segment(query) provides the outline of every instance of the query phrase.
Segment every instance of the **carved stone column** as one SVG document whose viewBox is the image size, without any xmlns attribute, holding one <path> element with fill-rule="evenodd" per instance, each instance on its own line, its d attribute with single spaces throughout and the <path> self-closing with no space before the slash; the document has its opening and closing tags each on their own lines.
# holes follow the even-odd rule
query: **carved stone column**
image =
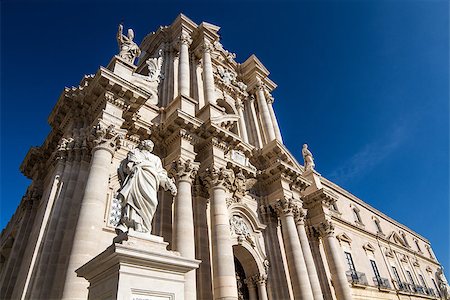
<svg viewBox="0 0 450 300">
<path fill-rule="evenodd" d="M 258 275 L 255 277 L 255 281 L 258 289 L 259 300 L 268 300 L 267 291 L 266 284 L 267 286 L 267 275 Z"/>
<path fill-rule="evenodd" d="M 242 138 L 244 142 L 248 143 L 248 135 L 244 117 L 244 111 L 243 113 L 244 106 L 241 100 L 239 99 L 237 99 L 236 103 L 236 107 L 238 112 L 239 118 L 239 128 L 241 135 Z"/>
<path fill-rule="evenodd" d="M 250 112 L 251 114 L 254 127 L 254 135 L 256 138 L 256 146 L 260 148 L 262 147 L 262 138 L 259 126 L 258 118 L 256 113 L 255 104 L 255 98 L 252 96 L 250 96 L 248 102 L 249 100 Z"/>
<path fill-rule="evenodd" d="M 275 139 L 276 138 L 274 128 L 270 114 L 266 98 L 265 99 L 264 86 L 260 79 L 258 83 L 258 84 L 256 88 L 256 94 L 258 102 L 259 111 L 261 116 L 262 121 L 267 143 Z"/>
<path fill-rule="evenodd" d="M 209 41 L 205 41 L 202 46 L 203 56 L 202 54 L 203 66 L 203 76 L 204 88 L 204 92 L 206 103 L 211 103 L 215 104 L 216 101 L 215 96 L 215 88 L 213 71 L 211 57 L 211 53 L 213 50 L 213 45 Z"/>
<path fill-rule="evenodd" d="M 235 275 L 234 258 L 230 233 L 229 217 L 226 202 L 226 192 L 230 185 L 233 175 L 233 171 L 228 169 L 212 167 L 205 171 L 204 178 L 209 185 L 211 201 L 211 230 L 212 252 L 213 281 L 214 299 L 229 300 L 237 300 L 238 298 L 236 279 Z"/>
<path fill-rule="evenodd" d="M 174 170 L 176 175 L 176 179 L 178 191 L 174 204 L 173 237 L 173 249 L 177 251 L 186 258 L 195 259 L 195 247 L 194 224 L 192 198 L 192 182 L 196 175 L 198 169 L 198 165 L 189 160 L 184 161 L 180 159 L 174 163 Z M 196 299 L 196 271 L 193 270 L 186 273 L 185 277 L 186 281 L 185 286 L 185 299 Z"/>
<path fill-rule="evenodd" d="M 192 41 L 188 33 L 183 32 L 179 38 L 179 50 L 178 73 L 178 81 L 179 95 L 190 96 L 190 86 L 189 53 L 189 46 Z"/>
<path fill-rule="evenodd" d="M 288 265 L 289 273 L 291 277 L 291 281 L 295 299 L 314 299 L 309 279 L 307 275 L 307 271 L 302 249 L 300 243 L 294 219 L 294 210 L 297 205 L 292 199 L 282 199 L 271 205 L 277 212 L 282 224 L 282 232 Z"/>
<path fill-rule="evenodd" d="M 246 278 L 244 281 L 247 286 L 249 293 L 249 300 L 258 300 L 258 296 L 256 286 L 256 284 L 253 277 L 249 277 L 251 278 Z"/>
<path fill-rule="evenodd" d="M 269 94 L 267 104 L 268 102 L 268 107 L 270 115 L 275 132 L 276 139 L 280 142 L 282 143 L 282 138 L 281 133 L 278 122 L 276 116 L 274 112 L 273 106 L 274 98 L 270 95 Z"/>
<path fill-rule="evenodd" d="M 312 291 L 314 296 L 314 300 L 323 300 L 323 295 L 314 261 L 306 232 L 304 222 L 305 214 L 304 209 L 300 208 L 295 211 L 295 220 L 298 234 L 303 253 L 305 260 L 307 271 L 308 276 L 311 284 Z"/>
<path fill-rule="evenodd" d="M 335 292 L 338 300 L 350 300 L 352 299 L 350 287 L 346 276 L 343 258 L 344 258 L 343 254 L 341 250 L 338 246 L 334 234 L 334 228 L 333 224 L 329 221 L 324 221 L 318 225 L 316 229 L 317 229 L 323 240 L 328 263 Z"/>
<path fill-rule="evenodd" d="M 81 206 L 75 233 L 73 246 L 69 260 L 62 299 L 87 298 L 87 288 L 88 284 L 85 279 L 76 277 L 75 270 L 80 267 L 103 250 L 104 245 L 96 239 L 97 232 L 101 231 L 104 224 L 104 215 L 106 196 L 108 189 L 108 185 L 111 161 L 114 154 L 120 144 L 120 136 L 115 130 L 113 125 L 106 127 L 100 124 L 95 126 L 91 134 L 91 140 L 93 148 L 90 169 Z"/>
</svg>

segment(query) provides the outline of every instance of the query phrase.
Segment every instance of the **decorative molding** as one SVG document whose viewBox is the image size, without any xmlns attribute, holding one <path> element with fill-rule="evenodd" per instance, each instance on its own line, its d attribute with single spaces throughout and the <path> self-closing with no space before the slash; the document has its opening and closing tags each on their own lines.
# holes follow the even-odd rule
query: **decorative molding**
<svg viewBox="0 0 450 300">
<path fill-rule="evenodd" d="M 199 165 L 199 163 L 192 162 L 191 160 L 184 160 L 180 158 L 172 163 L 172 167 L 170 171 L 171 174 L 175 177 L 177 181 L 187 181 L 191 183 L 192 183 L 196 176 L 198 171 Z"/>
<path fill-rule="evenodd" d="M 212 166 L 204 170 L 202 174 L 203 182 L 207 184 L 211 188 L 222 188 L 230 190 L 234 181 L 235 176 L 233 170 L 222 167 L 219 168 L 215 166 Z"/>
<path fill-rule="evenodd" d="M 347 244 L 351 245 L 352 240 L 346 233 L 342 233 L 337 235 L 336 234 L 336 239 L 338 239 L 340 243 L 343 242 L 347 243 Z"/>
<path fill-rule="evenodd" d="M 335 228 L 331 221 L 327 220 L 326 220 L 314 227 L 322 238 L 329 237 L 333 236 L 334 234 Z"/>
<path fill-rule="evenodd" d="M 284 216 L 294 215 L 295 208 L 296 210 L 299 205 L 299 201 L 297 200 L 283 198 L 272 204 L 271 203 L 271 207 L 275 210 L 279 217 Z"/>
<path fill-rule="evenodd" d="M 117 131 L 114 125 L 110 125 L 106 126 L 101 122 L 93 127 L 88 138 L 88 142 L 92 149 L 97 149 L 101 148 L 106 150 L 114 154 L 114 152 L 121 148 L 121 141 L 123 138 L 123 134 Z"/>
<path fill-rule="evenodd" d="M 367 251 L 369 251 L 373 253 L 374 253 L 376 249 L 368 242 L 369 243 L 365 243 L 363 246 L 363 249 Z"/>
</svg>

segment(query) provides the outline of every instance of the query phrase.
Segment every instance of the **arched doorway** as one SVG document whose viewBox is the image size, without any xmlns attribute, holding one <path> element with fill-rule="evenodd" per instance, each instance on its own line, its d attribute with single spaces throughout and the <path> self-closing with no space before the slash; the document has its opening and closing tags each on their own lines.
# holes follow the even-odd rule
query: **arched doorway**
<svg viewBox="0 0 450 300">
<path fill-rule="evenodd" d="M 235 259 L 235 264 L 236 278 L 238 290 L 238 300 L 267 300 L 266 279 L 264 267 L 257 263 L 257 259 L 252 252 L 252 248 L 248 249 L 242 244 L 233 245 L 233 251 Z"/>
</svg>

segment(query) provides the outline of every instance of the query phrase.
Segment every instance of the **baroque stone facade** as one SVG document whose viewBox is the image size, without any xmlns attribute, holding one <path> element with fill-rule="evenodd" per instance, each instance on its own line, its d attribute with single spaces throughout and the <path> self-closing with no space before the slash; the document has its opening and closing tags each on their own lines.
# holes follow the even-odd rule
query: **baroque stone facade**
<svg viewBox="0 0 450 300">
<path fill-rule="evenodd" d="M 119 264 L 130 264 L 138 260 L 126 260 L 131 255 L 140 255 L 131 241 L 122 245 L 113 243 L 122 208 L 118 195 L 120 184 L 117 170 L 129 151 L 143 140 L 150 139 L 155 143 L 154 151 L 162 160 L 163 166 L 175 181 L 178 193 L 175 197 L 163 190 L 158 191 L 158 205 L 153 219 L 152 234 L 164 238 L 153 242 L 157 251 L 172 250 L 166 255 L 167 273 L 184 271 L 183 299 L 328 299 L 432 299 L 448 297 L 448 285 L 428 240 L 390 218 L 320 175 L 315 169 L 312 153 L 304 146 L 304 168 L 284 145 L 272 104 L 274 100 L 271 93 L 277 85 L 269 79 L 269 72 L 254 54 L 242 63 L 235 62 L 235 55 L 222 47 L 217 26 L 204 22 L 199 25 L 180 14 L 173 23 L 146 36 L 139 47 L 133 40 L 133 30 L 124 36 L 120 25 L 118 35 L 119 51 L 106 68 L 101 67 L 96 74 L 85 76 L 78 86 L 65 89 L 50 116 L 51 131 L 42 146 L 31 148 L 20 169 L 32 182 L 10 222 L 2 232 L 0 243 L 0 270 L 1 298 L 24 299 L 87 299 L 89 283 L 107 274 L 105 255 L 117 254 Z M 143 264 L 141 270 L 152 267 L 161 269 L 161 261 Z M 140 299 L 171 299 L 161 295 Z M 174 282 L 183 282 L 179 277 L 173 277 Z M 136 283 L 141 292 L 145 285 Z M 202 262 L 195 270 L 195 260 Z M 97 294 L 88 294 L 94 300 Z M 139 262 L 149 258 L 141 256 Z"/>
</svg>

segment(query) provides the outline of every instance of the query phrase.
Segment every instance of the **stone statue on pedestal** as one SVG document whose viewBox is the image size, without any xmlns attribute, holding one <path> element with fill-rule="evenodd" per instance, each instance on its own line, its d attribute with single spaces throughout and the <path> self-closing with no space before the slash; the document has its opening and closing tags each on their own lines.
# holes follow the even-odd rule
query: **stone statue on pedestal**
<svg viewBox="0 0 450 300">
<path fill-rule="evenodd" d="M 305 171 L 314 169 L 315 167 L 315 165 L 312 153 L 308 150 L 308 148 L 307 144 L 304 144 L 302 150 L 302 157 L 303 155 Z"/>
<path fill-rule="evenodd" d="M 440 291 L 441 298 L 445 299 L 446 300 L 450 299 L 450 294 L 449 287 L 444 275 L 443 271 L 443 267 L 439 267 L 436 272 L 436 276 L 438 280 L 438 284 Z"/>
<path fill-rule="evenodd" d="M 128 33 L 127 36 L 123 35 L 123 26 L 121 23 L 118 28 L 117 39 L 120 51 L 119 53 L 119 57 L 120 57 L 127 62 L 133 64 L 136 57 L 138 57 L 141 53 L 141 51 L 138 46 L 133 40 L 134 36 L 134 33 L 132 29 L 128 29 Z"/>
<path fill-rule="evenodd" d="M 160 186 L 169 191 L 174 197 L 177 193 L 177 189 L 173 179 L 169 178 L 166 170 L 162 167 L 162 163 L 160 158 L 152 153 L 154 145 L 151 140 L 145 140 L 140 143 L 138 147 L 130 151 L 125 159 L 121 163 L 118 172 L 121 183 L 121 187 L 118 194 L 118 198 L 121 202 L 122 206 L 122 213 L 120 223 L 116 228 L 117 234 L 128 232 L 130 228 L 135 231 L 150 234 L 152 220 L 158 203 L 157 192 Z"/>
</svg>

